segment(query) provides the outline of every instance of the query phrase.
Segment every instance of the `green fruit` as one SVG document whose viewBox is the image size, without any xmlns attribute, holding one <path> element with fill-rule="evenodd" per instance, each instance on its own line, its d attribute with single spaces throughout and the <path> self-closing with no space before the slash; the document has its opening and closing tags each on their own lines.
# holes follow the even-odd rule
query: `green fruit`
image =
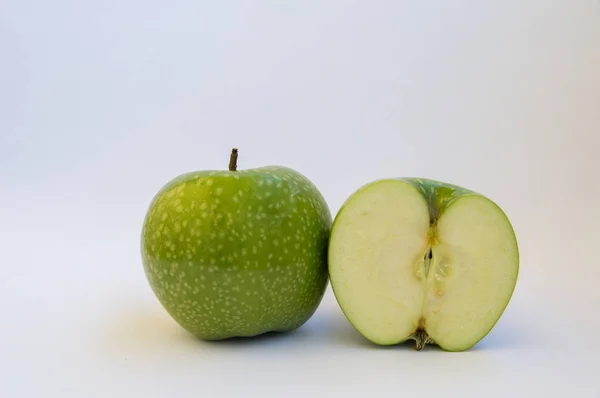
<svg viewBox="0 0 600 398">
<path fill-rule="evenodd" d="M 328 282 L 327 263 L 327 248 L 332 219 L 328 206 L 318 189 L 304 176 L 290 168 L 275 166 L 236 171 L 237 150 L 233 150 L 230 170 L 192 172 L 176 177 L 165 185 L 152 200 L 143 224 L 141 247 L 144 269 L 151 288 L 162 305 L 174 320 L 190 333 L 208 341 L 243 336 L 253 336 L 272 331 L 284 332 L 298 328 L 310 318 L 320 304 Z"/>
<path fill-rule="evenodd" d="M 515 233 L 505 213 L 491 200 L 479 194 L 450 184 L 425 179 L 408 178 L 378 180 L 365 185 L 351 195 L 336 215 L 330 236 L 329 255 L 329 273 L 335 297 L 347 318 L 361 334 L 374 343 L 384 345 L 398 344 L 413 338 L 419 350 L 427 343 L 434 343 L 447 351 L 463 351 L 473 346 L 489 333 L 503 313 L 511 298 L 516 284 L 519 268 L 519 254 Z"/>
</svg>

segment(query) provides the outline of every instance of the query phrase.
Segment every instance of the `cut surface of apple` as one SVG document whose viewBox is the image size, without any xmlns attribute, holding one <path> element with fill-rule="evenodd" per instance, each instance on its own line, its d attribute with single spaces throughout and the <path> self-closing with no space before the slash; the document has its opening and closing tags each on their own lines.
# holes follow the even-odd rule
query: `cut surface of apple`
<svg viewBox="0 0 600 398">
<path fill-rule="evenodd" d="M 519 267 L 519 254 L 515 233 L 505 213 L 491 200 L 481 195 L 457 186 L 427 179 L 407 178 L 378 180 L 365 185 L 351 195 L 337 214 L 332 227 L 329 249 L 329 273 L 334 294 L 347 319 L 365 337 L 376 344 L 391 345 L 414 339 L 419 350 L 426 344 L 433 343 L 447 351 L 463 351 L 473 346 L 489 333 L 506 309 L 515 288 Z"/>
</svg>

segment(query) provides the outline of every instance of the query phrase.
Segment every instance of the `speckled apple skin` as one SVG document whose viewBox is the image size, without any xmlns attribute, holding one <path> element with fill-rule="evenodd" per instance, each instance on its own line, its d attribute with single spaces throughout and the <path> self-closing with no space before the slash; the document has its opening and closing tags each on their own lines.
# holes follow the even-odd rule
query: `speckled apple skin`
<svg viewBox="0 0 600 398">
<path fill-rule="evenodd" d="M 219 340 L 234 337 L 259 335 L 271 331 L 291 331 L 301 326 L 313 315 L 322 299 L 328 282 L 327 259 L 328 243 L 332 220 L 328 205 L 319 191 L 305 176 L 289 168 L 278 166 L 272 166 L 238 171 L 201 171 L 184 174 L 167 183 L 152 200 L 143 223 L 141 248 L 144 270 L 152 290 L 161 304 L 175 321 L 190 333 L 206 340 Z"/>
</svg>

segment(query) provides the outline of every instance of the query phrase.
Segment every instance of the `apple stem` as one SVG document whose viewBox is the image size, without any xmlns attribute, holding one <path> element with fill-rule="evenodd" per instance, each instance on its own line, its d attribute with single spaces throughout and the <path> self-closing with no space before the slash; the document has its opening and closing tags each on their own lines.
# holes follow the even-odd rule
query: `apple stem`
<svg viewBox="0 0 600 398">
<path fill-rule="evenodd" d="M 229 171 L 235 171 L 237 170 L 237 166 L 238 150 L 237 148 L 233 148 L 231 152 L 229 166 Z"/>
</svg>

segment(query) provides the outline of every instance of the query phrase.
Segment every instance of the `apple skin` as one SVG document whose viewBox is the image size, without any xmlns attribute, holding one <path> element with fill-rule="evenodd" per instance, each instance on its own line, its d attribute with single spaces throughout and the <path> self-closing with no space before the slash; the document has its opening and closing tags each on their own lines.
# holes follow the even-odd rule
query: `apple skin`
<svg viewBox="0 0 600 398">
<path fill-rule="evenodd" d="M 416 188 L 422 195 L 426 201 L 428 206 L 431 223 L 434 227 L 440 217 L 443 213 L 453 201 L 463 196 L 470 195 L 481 195 L 475 192 L 459 186 L 443 182 L 430 179 L 411 177 L 399 178 L 399 180 L 407 182 Z"/>
<path fill-rule="evenodd" d="M 239 171 L 211 170 L 187 173 L 175 178 L 162 187 L 152 200 L 143 223 L 141 243 L 142 260 L 147 280 L 160 303 L 174 320 L 190 333 L 204 340 L 220 340 L 235 337 L 254 336 L 269 332 L 285 332 L 299 328 L 313 315 L 321 301 L 328 283 L 327 250 L 332 218 L 328 205 L 319 191 L 306 177 L 294 170 L 283 166 L 269 166 Z"/>
</svg>

